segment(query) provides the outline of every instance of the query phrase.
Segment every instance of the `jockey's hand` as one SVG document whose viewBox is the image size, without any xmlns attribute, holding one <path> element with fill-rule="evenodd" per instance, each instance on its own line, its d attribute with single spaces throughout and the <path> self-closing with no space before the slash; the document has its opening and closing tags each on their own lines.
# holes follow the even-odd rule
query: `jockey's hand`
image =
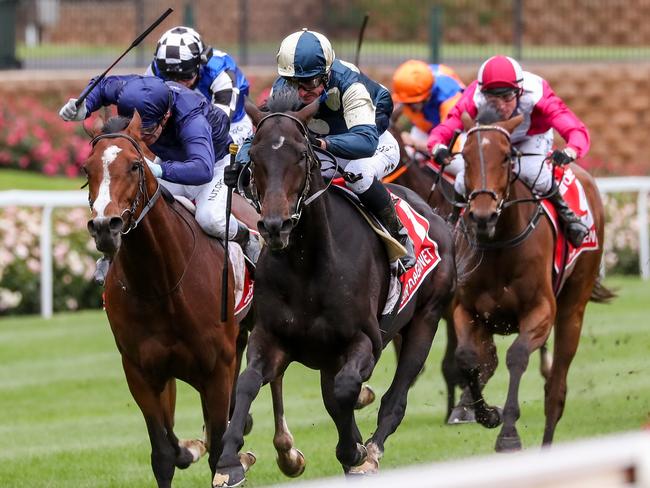
<svg viewBox="0 0 650 488">
<path fill-rule="evenodd" d="M 244 166 L 241 164 L 236 163 L 225 166 L 224 171 L 224 177 L 223 181 L 227 186 L 232 188 L 236 188 L 238 183 L 239 177 L 241 173 Z"/>
<path fill-rule="evenodd" d="M 159 157 L 155 157 L 153 161 L 145 157 L 145 160 L 149 168 L 153 174 L 156 178 L 162 178 L 162 168 L 160 165 L 161 160 Z"/>
<path fill-rule="evenodd" d="M 322 140 L 318 138 L 313 134 L 310 131 L 308 134 L 308 139 L 311 145 L 314 146 L 318 148 L 322 148 Z"/>
<path fill-rule="evenodd" d="M 432 149 L 432 155 L 434 160 L 437 164 L 444 165 L 449 164 L 451 160 L 452 156 L 447 146 L 443 144 L 436 144 Z"/>
<path fill-rule="evenodd" d="M 562 150 L 554 150 L 552 154 L 551 153 L 551 158 L 554 164 L 561 166 L 568 165 L 576 159 L 577 155 L 575 150 L 569 147 Z"/>
<path fill-rule="evenodd" d="M 72 98 L 60 109 L 59 113 L 60 117 L 65 121 L 81 121 L 85 119 L 87 114 L 87 109 L 85 101 L 77 108 L 75 103 L 78 99 Z"/>
</svg>

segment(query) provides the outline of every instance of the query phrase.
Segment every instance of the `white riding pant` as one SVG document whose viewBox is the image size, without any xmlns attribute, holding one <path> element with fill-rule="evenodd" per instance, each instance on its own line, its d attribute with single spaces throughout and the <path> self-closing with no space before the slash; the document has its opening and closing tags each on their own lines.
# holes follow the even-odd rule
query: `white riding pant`
<svg viewBox="0 0 650 488">
<path fill-rule="evenodd" d="M 549 192 L 552 186 L 553 178 L 551 161 L 545 161 L 553 146 L 553 128 L 546 132 L 527 137 L 520 142 L 513 144 L 514 148 L 518 149 L 522 153 L 535 154 L 531 156 L 522 156 L 520 161 L 517 159 L 514 160 L 513 172 L 534 192 L 538 194 L 544 194 Z M 465 170 L 464 165 L 462 169 L 457 175 L 455 182 L 455 188 L 458 193 L 465 195 L 465 182 L 464 178 Z"/>
<path fill-rule="evenodd" d="M 159 179 L 160 183 L 175 195 L 180 195 L 194 201 L 196 208 L 195 219 L 202 229 L 209 235 L 222 239 L 225 235 L 226 218 L 225 214 L 228 188 L 223 182 L 224 166 L 229 163 L 229 154 L 215 163 L 213 179 L 211 181 L 202 185 L 184 185 Z M 233 239 L 237 231 L 238 224 L 237 220 L 231 213 L 229 227 L 229 240 Z"/>
<path fill-rule="evenodd" d="M 231 122 L 230 127 L 229 133 L 235 144 L 241 146 L 244 140 L 248 137 L 253 135 L 253 125 L 250 118 L 247 114 L 239 121 L 235 122 Z"/>
<path fill-rule="evenodd" d="M 379 180 L 396 169 L 400 159 L 398 142 L 390 132 L 386 131 L 379 136 L 377 149 L 373 155 L 369 157 L 354 160 L 350 160 L 336 157 L 336 160 L 340 168 L 351 174 L 361 176 L 359 180 L 352 183 L 346 181 L 346 186 L 356 194 L 364 193 L 370 186 L 375 178 Z M 330 179 L 333 175 L 334 168 L 325 167 L 323 171 L 324 176 Z"/>
<path fill-rule="evenodd" d="M 460 153 L 453 157 L 451 163 L 445 167 L 444 173 L 452 176 L 456 175 L 464 168 L 464 161 L 460 152 L 464 144 L 466 136 L 466 133 L 461 133 L 458 138 L 458 142 L 454 145 L 458 146 L 457 152 Z M 416 126 L 413 126 L 410 131 L 410 134 L 413 139 L 426 145 L 428 138 L 428 134 Z M 408 146 L 404 148 L 411 159 L 412 159 L 414 151 L 412 147 Z M 415 155 L 417 160 L 425 160 L 424 156 L 419 153 Z M 451 152 L 455 148 L 450 148 Z"/>
</svg>

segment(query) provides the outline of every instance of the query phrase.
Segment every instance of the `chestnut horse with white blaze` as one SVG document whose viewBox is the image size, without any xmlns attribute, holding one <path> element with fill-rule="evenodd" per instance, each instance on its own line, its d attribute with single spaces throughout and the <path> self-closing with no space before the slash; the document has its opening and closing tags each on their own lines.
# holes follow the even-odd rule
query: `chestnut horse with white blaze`
<svg viewBox="0 0 650 488">
<path fill-rule="evenodd" d="M 92 218 L 88 222 L 88 229 L 99 251 L 113 258 L 105 284 L 105 309 L 120 354 L 128 386 L 144 417 L 151 444 L 151 465 L 159 487 L 170 487 L 176 466 L 184 470 L 208 450 L 210 467 L 214 472 L 221 449 L 221 439 L 228 422 L 231 393 L 236 372 L 236 343 L 238 328 L 233 316 L 234 302 L 232 266 L 227 296 L 229 313 L 225 322 L 220 321 L 221 273 L 224 262 L 224 248 L 217 240 L 206 235 L 189 212 L 164 190 L 145 163 L 140 131 L 140 117 L 136 112 L 128 126 L 111 129 L 109 121 L 103 131 L 94 134 L 91 152 L 82 169 L 87 177 Z M 205 427 L 205 440 L 181 441 L 174 435 L 175 378 L 192 385 L 200 393 Z"/>
</svg>

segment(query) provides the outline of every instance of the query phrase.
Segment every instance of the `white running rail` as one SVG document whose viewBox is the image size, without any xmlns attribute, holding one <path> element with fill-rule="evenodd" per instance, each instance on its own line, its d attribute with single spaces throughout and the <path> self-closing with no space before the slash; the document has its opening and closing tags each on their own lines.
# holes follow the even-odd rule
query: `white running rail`
<svg viewBox="0 0 650 488">
<path fill-rule="evenodd" d="M 531 448 L 514 454 L 497 454 L 442 463 L 436 463 L 384 471 L 376 475 L 350 481 L 342 477 L 278 485 L 282 488 L 444 488 L 502 488 L 506 487 L 549 488 L 650 488 L 650 431 L 615 435 L 563 444 L 555 444 L 549 448 Z M 431 442 L 432 449 L 436 446 L 434 438 Z"/>
<path fill-rule="evenodd" d="M 0 192 L 0 207 L 13 206 L 43 207 L 43 216 L 40 241 L 41 255 L 41 315 L 46 318 L 52 317 L 52 227 L 51 216 L 53 208 L 62 207 L 76 207 L 88 205 L 86 191 L 40 191 L 11 190 Z M 601 193 L 633 192 L 638 194 L 637 199 L 637 221 L 639 232 L 639 266 L 642 278 L 646 280 L 650 278 L 650 245 L 648 208 L 650 189 L 650 177 L 613 177 L 611 178 L 598 178 L 597 183 Z"/>
</svg>

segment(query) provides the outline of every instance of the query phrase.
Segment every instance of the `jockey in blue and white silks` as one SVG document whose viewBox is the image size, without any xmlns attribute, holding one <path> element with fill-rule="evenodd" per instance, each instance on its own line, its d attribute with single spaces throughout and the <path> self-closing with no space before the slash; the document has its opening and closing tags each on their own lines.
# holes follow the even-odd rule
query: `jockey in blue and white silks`
<svg viewBox="0 0 650 488">
<path fill-rule="evenodd" d="M 246 137 L 252 135 L 253 129 L 252 124 L 244 109 L 245 98 L 249 93 L 249 82 L 232 57 L 228 54 L 203 44 L 200 36 L 195 30 L 188 27 L 178 26 L 164 33 L 157 45 L 154 58 L 144 75 L 153 75 L 165 80 L 176 81 L 199 92 L 229 116 L 231 125 L 230 134 L 234 142 L 240 145 Z"/>
<path fill-rule="evenodd" d="M 362 74 L 356 66 L 337 59 L 328 39 L 322 34 L 304 29 L 288 36 L 282 41 L 277 56 L 278 77 L 272 90 L 295 89 L 303 106 L 320 99 L 320 107 L 308 124 L 312 144 L 328 151 L 336 157 L 339 165 L 350 177 L 345 184 L 358 196 L 360 200 L 383 224 L 393 237 L 407 249 L 407 255 L 399 260 L 405 268 L 412 267 L 415 262 L 412 244 L 396 213 L 391 197 L 380 179 L 393 171 L 399 163 L 399 147 L 394 137 L 387 130 L 393 108 L 392 97 L 386 88 Z"/>
<path fill-rule="evenodd" d="M 229 159 L 228 147 L 232 140 L 228 132 L 229 121 L 225 113 L 212 105 L 201 95 L 175 82 L 165 82 L 155 77 L 132 75 L 106 77 L 90 92 L 82 105 L 77 109 L 73 98 L 61 109 L 60 114 L 64 120 L 82 120 L 103 106 L 116 105 L 120 115 L 131 117 L 136 109 L 142 119 L 141 139 L 156 156 L 154 161 L 147 160 L 148 165 L 154 175 L 172 194 L 185 196 L 196 203 L 196 220 L 207 234 L 223 239 L 225 235 L 225 215 L 227 188 L 223 182 L 224 168 Z M 239 223 L 231 214 L 228 238 L 241 243 L 243 248 L 255 244 L 248 242 L 251 238 L 245 225 Z"/>
</svg>

